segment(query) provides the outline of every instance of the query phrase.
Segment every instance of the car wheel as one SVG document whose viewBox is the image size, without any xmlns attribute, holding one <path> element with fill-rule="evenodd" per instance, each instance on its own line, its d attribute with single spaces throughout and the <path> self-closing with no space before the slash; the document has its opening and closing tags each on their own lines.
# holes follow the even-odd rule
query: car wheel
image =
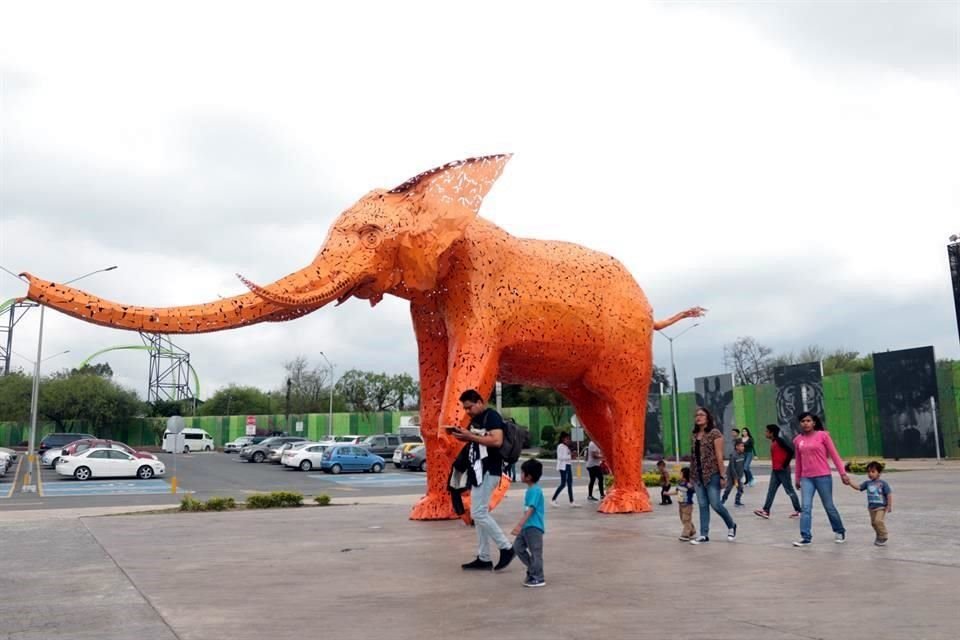
<svg viewBox="0 0 960 640">
<path fill-rule="evenodd" d="M 205 453 L 206 452 L 208 452 L 212 451 L 212 447 L 208 445 L 204 448 Z"/>
<path fill-rule="evenodd" d="M 330 467 L 330 472 L 334 474 L 339 474 L 342 470 L 342 468 L 340 464 L 335 464 Z"/>
<path fill-rule="evenodd" d="M 395 468 L 399 469 L 403 467 L 402 466 L 400 463 L 394 463 Z"/>
<path fill-rule="evenodd" d="M 426 472 L 427 464 L 426 459 L 419 464 L 418 470 L 422 472 Z"/>
<path fill-rule="evenodd" d="M 184 455 L 185 454 L 189 454 L 190 453 L 190 449 L 189 446 L 185 446 L 183 450 Z"/>
<path fill-rule="evenodd" d="M 91 472 L 89 468 L 84 466 L 81 466 L 76 469 L 73 475 L 76 480 L 83 481 L 90 479 L 91 475 Z"/>
<path fill-rule="evenodd" d="M 312 465 L 311 461 L 307 460 L 303 460 L 300 464 L 299 467 L 302 471 L 307 472 L 311 470 L 312 469 Z"/>
<path fill-rule="evenodd" d="M 57 457 L 53 459 L 50 466 L 52 467 L 50 468 L 55 468 L 59 460 L 59 457 Z"/>
<path fill-rule="evenodd" d="M 254 453 L 252 457 L 252 461 L 256 463 L 261 463 L 263 462 L 265 458 L 265 454 L 259 451 Z"/>
<path fill-rule="evenodd" d="M 150 466 L 144 465 L 139 468 L 137 472 L 137 477 L 143 480 L 151 479 L 154 475 L 154 471 Z"/>
<path fill-rule="evenodd" d="M 379 463 L 374 463 L 371 468 L 372 473 L 381 473 L 383 469 L 383 465 Z"/>
</svg>

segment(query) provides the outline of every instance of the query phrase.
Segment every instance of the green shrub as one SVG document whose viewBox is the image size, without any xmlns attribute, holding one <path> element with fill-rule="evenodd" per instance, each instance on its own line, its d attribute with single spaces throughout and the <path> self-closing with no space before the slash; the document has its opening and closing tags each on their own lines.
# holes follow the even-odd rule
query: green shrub
<svg viewBox="0 0 960 640">
<path fill-rule="evenodd" d="M 322 494 L 318 496 L 315 496 L 314 501 L 320 506 L 326 506 L 330 505 L 331 501 L 331 497 L 326 494 Z"/>
<path fill-rule="evenodd" d="M 189 495 L 187 495 L 182 498 L 180 505 L 180 511 L 194 512 L 205 511 L 205 504 Z"/>
<path fill-rule="evenodd" d="M 275 491 L 270 494 L 275 502 L 275 506 L 282 507 L 300 507 L 303 503 L 303 495 L 297 492 L 279 491 Z"/>
<path fill-rule="evenodd" d="M 651 471 L 642 474 L 644 485 L 648 487 L 661 487 L 661 480 L 659 472 Z M 612 474 L 609 474 L 604 477 L 605 488 L 610 489 L 614 482 L 614 478 Z M 678 484 L 681 478 L 679 474 L 671 473 L 670 476 L 670 480 L 672 485 Z"/>
<path fill-rule="evenodd" d="M 273 507 L 275 504 L 274 500 L 271 494 L 255 494 L 247 497 L 246 502 L 246 507 L 249 509 L 264 509 Z"/>
<path fill-rule="evenodd" d="M 547 425 L 541 428 L 541 443 L 543 447 L 547 448 L 556 447 L 556 431 L 554 425 Z"/>
<path fill-rule="evenodd" d="M 845 469 L 848 473 L 861 474 L 867 474 L 867 466 L 870 462 L 875 461 L 881 464 L 883 470 L 885 470 L 886 466 L 886 462 L 881 459 L 872 458 L 870 459 L 859 460 L 855 459 L 848 461 L 845 465 Z"/>
<path fill-rule="evenodd" d="M 205 509 L 209 511 L 223 511 L 237 508 L 236 507 L 236 503 L 233 497 L 213 497 L 206 501 Z"/>
</svg>

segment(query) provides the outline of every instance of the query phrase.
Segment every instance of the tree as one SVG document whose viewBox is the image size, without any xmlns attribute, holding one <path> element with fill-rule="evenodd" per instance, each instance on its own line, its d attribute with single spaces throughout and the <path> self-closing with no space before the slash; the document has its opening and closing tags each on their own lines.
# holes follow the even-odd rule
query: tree
<svg viewBox="0 0 960 640">
<path fill-rule="evenodd" d="M 56 423 L 58 430 L 65 430 L 65 423 L 70 420 L 83 420 L 89 424 L 96 435 L 111 437 L 113 425 L 123 423 L 133 417 L 146 414 L 145 406 L 133 391 L 124 388 L 110 380 L 101 376 L 81 373 L 75 373 L 67 375 L 58 375 L 40 383 L 39 413 Z"/>
<path fill-rule="evenodd" d="M 248 387 L 231 385 L 219 390 L 201 406 L 198 412 L 201 415 L 261 415 L 271 413 L 271 408 L 282 408 L 283 404 L 272 402 L 267 394 L 254 387 Z"/>
<path fill-rule="evenodd" d="M 392 376 L 382 373 L 369 372 L 353 369 L 346 372 L 337 383 L 337 390 L 352 410 L 364 413 L 377 412 L 403 408 L 406 398 L 419 397 L 418 383 L 408 374 L 400 374 Z"/>
<path fill-rule="evenodd" d="M 663 393 L 670 393 L 672 387 L 671 384 L 671 377 L 665 368 L 653 364 L 653 374 L 651 382 L 651 392 L 661 389 Z"/>
<path fill-rule="evenodd" d="M 418 382 L 412 378 L 409 374 L 404 373 L 393 376 L 391 382 L 395 389 L 398 395 L 397 410 L 411 409 L 415 409 L 419 407 L 419 393 L 420 391 Z"/>
<path fill-rule="evenodd" d="M 174 400 L 158 400 L 148 404 L 150 407 L 150 415 L 154 417 L 164 417 L 189 415 L 193 413 L 193 400 L 178 401 Z"/>
<path fill-rule="evenodd" d="M 81 367 L 70 371 L 70 375 L 94 375 L 106 378 L 113 378 L 113 371 L 108 363 L 99 363 L 92 365 L 88 363 Z"/>
<path fill-rule="evenodd" d="M 740 385 L 750 385 L 771 382 L 773 377 L 772 372 L 773 363 L 772 357 L 773 349 L 760 344 L 753 338 L 748 336 L 739 338 L 734 342 L 723 346 L 723 363 L 725 367 L 733 370 L 736 383 Z"/>
<path fill-rule="evenodd" d="M 822 361 L 824 375 L 831 375 L 837 373 L 858 373 L 873 371 L 873 364 L 872 355 L 868 354 L 862 357 L 855 351 L 846 351 L 839 349 L 825 356 Z"/>
<path fill-rule="evenodd" d="M 32 393 L 32 378 L 25 375 L 21 372 L 11 372 L 10 374 L 0 377 L 0 420 L 22 422 L 29 419 Z"/>
<path fill-rule="evenodd" d="M 330 370 L 319 365 L 311 367 L 306 357 L 301 355 L 284 364 L 286 371 L 286 378 L 284 382 L 284 394 L 286 394 L 286 380 L 290 380 L 290 409 L 292 413 L 304 413 L 321 412 L 326 408 L 329 397 Z"/>
</svg>

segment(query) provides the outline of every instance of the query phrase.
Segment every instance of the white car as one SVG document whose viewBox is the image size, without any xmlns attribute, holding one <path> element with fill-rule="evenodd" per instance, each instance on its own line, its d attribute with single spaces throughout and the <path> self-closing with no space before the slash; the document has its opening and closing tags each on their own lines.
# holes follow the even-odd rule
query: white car
<svg viewBox="0 0 960 640">
<path fill-rule="evenodd" d="M 62 453 L 62 449 L 58 447 L 47 449 L 43 452 L 40 458 L 41 465 L 52 468 L 54 467 L 56 461 Z"/>
<path fill-rule="evenodd" d="M 146 458 L 137 458 L 124 451 L 110 448 L 92 448 L 72 456 L 60 456 L 56 466 L 56 472 L 63 476 L 70 476 L 82 481 L 92 478 L 121 477 L 136 477 L 142 479 L 148 479 L 165 474 L 165 466 L 163 462 Z"/>
<path fill-rule="evenodd" d="M 238 453 L 243 447 L 253 443 L 253 436 L 241 436 L 232 441 L 225 444 L 223 449 L 224 453 Z"/>
<path fill-rule="evenodd" d="M 320 468 L 320 464 L 323 454 L 331 445 L 327 444 L 313 443 L 305 443 L 304 446 L 297 448 L 284 451 L 280 462 L 285 466 L 299 469 L 303 471 L 309 471 L 315 468 Z"/>
<path fill-rule="evenodd" d="M 5 454 L 8 456 L 11 461 L 15 462 L 17 459 L 17 452 L 11 448 L 0 447 L 0 455 Z"/>
</svg>

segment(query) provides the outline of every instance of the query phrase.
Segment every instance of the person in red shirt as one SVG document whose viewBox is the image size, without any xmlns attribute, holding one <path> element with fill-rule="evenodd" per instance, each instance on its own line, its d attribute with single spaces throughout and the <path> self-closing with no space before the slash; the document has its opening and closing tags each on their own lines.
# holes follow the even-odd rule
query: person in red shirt
<svg viewBox="0 0 960 640">
<path fill-rule="evenodd" d="M 775 424 L 766 425 L 765 437 L 770 441 L 772 468 L 767 495 L 763 508 L 755 510 L 753 514 L 768 520 L 770 516 L 770 511 L 778 489 L 781 485 L 793 504 L 793 513 L 788 517 L 797 519 L 800 515 L 801 506 L 797 495 L 792 485 L 790 469 L 790 463 L 794 455 L 794 450 L 790 443 L 780 435 L 780 427 Z"/>
</svg>

